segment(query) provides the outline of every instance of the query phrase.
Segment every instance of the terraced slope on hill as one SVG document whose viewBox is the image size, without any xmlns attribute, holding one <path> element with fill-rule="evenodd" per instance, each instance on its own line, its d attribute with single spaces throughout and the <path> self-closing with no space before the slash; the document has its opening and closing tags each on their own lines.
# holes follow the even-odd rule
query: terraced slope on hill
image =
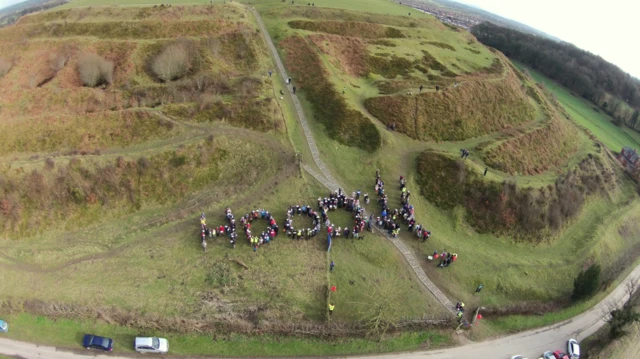
<svg viewBox="0 0 640 359">
<path fill-rule="evenodd" d="M 301 6 L 264 0 L 258 3 L 270 33 L 284 56 L 308 114 L 316 115 L 337 102 L 360 113 L 378 129 L 381 141 L 378 151 L 364 151 L 337 139 L 323 120 L 311 123 L 324 160 L 340 181 L 351 187 L 371 192 L 372 168 L 381 169 L 390 208 L 401 208 L 394 182 L 401 174 L 407 180 L 417 221 L 434 233 L 426 243 L 417 242 L 414 235 L 401 231 L 400 238 L 422 259 L 443 248 L 465 256 L 450 269 L 436 269 L 436 264 L 425 260 L 421 263 L 424 270 L 450 297 L 477 303 L 468 292 L 482 282 L 492 289 L 483 294 L 482 305 L 508 305 L 511 314 L 519 311 L 510 304 L 528 302 L 521 307 L 531 308 L 543 303 L 554 308 L 570 289 L 574 275 L 583 266 L 584 258 L 593 258 L 612 270 L 616 265 L 597 253 L 601 249 L 635 246 L 613 232 L 620 222 L 602 219 L 604 213 L 629 216 L 636 201 L 632 186 L 621 178 L 616 164 L 602 147 L 579 129 L 533 80 L 515 68 L 505 56 L 480 45 L 469 33 L 444 25 L 425 13 L 387 16 L 375 13 Z M 326 92 L 320 93 L 306 83 L 311 67 L 319 64 L 322 70 L 314 70 L 314 85 L 321 82 Z M 568 259 L 559 254 L 568 249 L 579 251 L 582 257 Z M 359 142 L 375 137 L 360 136 Z M 469 157 L 461 159 L 463 148 Z"/>
</svg>

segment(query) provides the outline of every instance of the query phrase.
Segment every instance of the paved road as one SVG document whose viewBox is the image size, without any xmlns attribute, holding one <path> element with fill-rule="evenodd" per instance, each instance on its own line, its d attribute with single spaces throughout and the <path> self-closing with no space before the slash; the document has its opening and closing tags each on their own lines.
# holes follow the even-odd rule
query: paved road
<svg viewBox="0 0 640 359">
<path fill-rule="evenodd" d="M 602 315 L 611 303 L 622 304 L 628 297 L 626 290 L 627 283 L 640 278 L 640 267 L 639 265 L 628 277 L 601 302 L 590 310 L 567 321 L 554 325 L 488 341 L 471 343 L 463 346 L 440 350 L 393 354 L 373 355 L 358 357 L 349 357 L 353 359 L 466 359 L 475 359 L 508 358 L 512 355 L 517 354 L 525 355 L 530 359 L 536 359 L 543 352 L 547 350 L 565 349 L 567 339 L 572 338 L 582 340 L 593 333 L 603 325 Z M 130 359 L 122 356 L 84 355 L 61 351 L 53 347 L 45 346 L 38 346 L 34 344 L 6 339 L 0 337 L 0 354 L 8 355 L 28 359 L 87 359 L 91 358 Z"/>
</svg>

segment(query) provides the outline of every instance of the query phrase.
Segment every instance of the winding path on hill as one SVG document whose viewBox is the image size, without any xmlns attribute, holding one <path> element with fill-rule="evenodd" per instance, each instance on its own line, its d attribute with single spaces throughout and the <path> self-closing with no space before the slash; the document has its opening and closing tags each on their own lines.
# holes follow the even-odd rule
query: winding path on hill
<svg viewBox="0 0 640 359">
<path fill-rule="evenodd" d="M 331 191 L 336 191 L 340 186 L 326 167 L 321 159 L 310 128 L 309 127 L 301 105 L 297 96 L 289 84 L 288 88 L 300 123 L 303 129 L 306 140 L 311 151 L 313 160 L 322 173 L 318 173 L 309 166 L 304 163 L 301 167 Z M 452 315 L 456 312 L 453 304 L 439 288 L 429 279 L 410 249 L 406 247 L 402 241 L 396 238 L 393 238 L 383 231 L 378 231 L 393 243 L 403 256 L 420 281 Z M 252 8 L 252 12 L 254 15 L 275 62 L 279 72 L 284 80 L 289 78 L 289 77 L 272 40 L 261 17 L 257 11 Z"/>
<path fill-rule="evenodd" d="M 512 355 L 519 354 L 529 358 L 537 358 L 546 350 L 566 350 L 566 341 L 570 338 L 574 338 L 580 341 L 594 333 L 605 324 L 603 313 L 608 312 L 614 305 L 619 306 L 628 299 L 627 284 L 637 285 L 640 277 L 640 266 L 638 266 L 602 301 L 588 311 L 575 317 L 557 324 L 483 342 L 473 342 L 462 346 L 437 350 L 351 357 L 351 359 L 422 359 L 427 358 L 446 359 L 506 358 Z M 88 359 L 92 358 L 107 359 L 129 359 L 132 357 L 122 356 L 88 354 L 83 350 L 68 351 L 49 346 L 44 346 L 0 337 L 0 354 L 8 355 L 16 358 L 31 359 Z M 186 357 L 175 357 L 184 359 Z"/>
</svg>

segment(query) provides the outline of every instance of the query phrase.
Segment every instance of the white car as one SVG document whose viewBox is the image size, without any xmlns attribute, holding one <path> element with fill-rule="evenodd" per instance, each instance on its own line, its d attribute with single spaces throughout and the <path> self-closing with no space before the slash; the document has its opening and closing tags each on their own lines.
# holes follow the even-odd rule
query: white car
<svg viewBox="0 0 640 359">
<path fill-rule="evenodd" d="M 511 359 L 528 359 L 520 355 L 514 355 L 516 356 L 512 356 Z"/>
<path fill-rule="evenodd" d="M 578 343 L 575 339 L 569 339 L 567 343 L 567 355 L 572 359 L 579 359 L 580 357 L 580 347 Z"/>
<path fill-rule="evenodd" d="M 142 353 L 167 353 L 169 349 L 169 345 L 167 339 L 154 337 L 136 337 L 134 344 L 135 351 Z"/>
</svg>

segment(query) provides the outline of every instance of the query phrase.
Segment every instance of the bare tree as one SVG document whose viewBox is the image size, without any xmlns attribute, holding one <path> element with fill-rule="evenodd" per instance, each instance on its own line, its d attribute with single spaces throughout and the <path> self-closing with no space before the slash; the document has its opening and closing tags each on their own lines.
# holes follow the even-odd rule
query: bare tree
<svg viewBox="0 0 640 359">
<path fill-rule="evenodd" d="M 113 70 L 114 68 L 113 63 L 93 53 L 86 53 L 81 55 L 78 64 L 78 70 L 81 80 L 85 86 L 94 87 L 103 84 L 111 84 L 113 77 Z"/>
<path fill-rule="evenodd" d="M 192 44 L 185 40 L 180 40 L 178 41 L 167 45 L 153 61 L 152 65 L 152 69 L 155 75 L 164 82 L 168 82 L 183 77 L 192 69 L 193 63 Z"/>
</svg>

